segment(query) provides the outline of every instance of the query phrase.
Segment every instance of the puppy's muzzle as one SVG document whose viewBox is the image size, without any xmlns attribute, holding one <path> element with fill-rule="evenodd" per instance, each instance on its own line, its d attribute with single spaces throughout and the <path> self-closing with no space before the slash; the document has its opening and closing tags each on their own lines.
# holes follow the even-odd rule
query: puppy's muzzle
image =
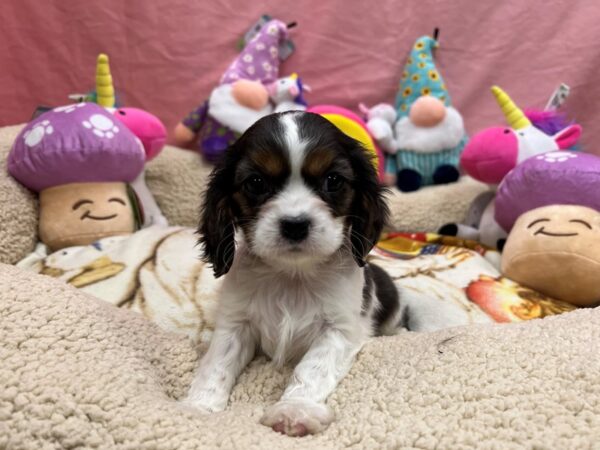
<svg viewBox="0 0 600 450">
<path fill-rule="evenodd" d="M 293 243 L 299 243 L 303 241 L 308 237 L 312 223 L 310 219 L 306 216 L 302 215 L 301 216 L 291 217 L 285 217 L 280 220 L 280 232 L 282 237 Z"/>
</svg>

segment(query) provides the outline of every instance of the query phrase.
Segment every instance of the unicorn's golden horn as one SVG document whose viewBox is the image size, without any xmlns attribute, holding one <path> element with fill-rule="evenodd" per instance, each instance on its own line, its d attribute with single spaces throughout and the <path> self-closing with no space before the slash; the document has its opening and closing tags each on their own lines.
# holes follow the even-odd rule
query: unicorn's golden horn
<svg viewBox="0 0 600 450">
<path fill-rule="evenodd" d="M 291 78 L 292 80 L 296 80 L 298 78 L 298 74 L 294 72 L 295 73 L 293 73 L 288 77 Z"/>
<path fill-rule="evenodd" d="M 96 72 L 96 87 L 97 103 L 104 107 L 115 107 L 115 96 L 112 78 L 110 71 L 109 60 L 107 54 L 99 54 L 97 59 Z"/>
<path fill-rule="evenodd" d="M 502 110 L 510 127 L 516 130 L 522 129 L 532 125 L 528 118 L 524 114 L 522 110 L 516 106 L 507 93 L 497 86 L 493 86 L 491 89 L 493 94 L 495 97 L 498 104 Z"/>
</svg>

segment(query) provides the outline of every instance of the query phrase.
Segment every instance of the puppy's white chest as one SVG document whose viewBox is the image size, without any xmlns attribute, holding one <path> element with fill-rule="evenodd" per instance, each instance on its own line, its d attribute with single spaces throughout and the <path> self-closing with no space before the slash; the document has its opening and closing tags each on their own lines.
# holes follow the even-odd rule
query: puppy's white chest
<svg viewBox="0 0 600 450">
<path fill-rule="evenodd" d="M 261 283 L 249 300 L 248 317 L 260 348 L 278 365 L 298 359 L 307 351 L 313 341 L 318 337 L 326 322 L 326 316 L 321 298 L 307 285 L 300 283 L 292 283 L 272 280 L 268 283 Z"/>
</svg>

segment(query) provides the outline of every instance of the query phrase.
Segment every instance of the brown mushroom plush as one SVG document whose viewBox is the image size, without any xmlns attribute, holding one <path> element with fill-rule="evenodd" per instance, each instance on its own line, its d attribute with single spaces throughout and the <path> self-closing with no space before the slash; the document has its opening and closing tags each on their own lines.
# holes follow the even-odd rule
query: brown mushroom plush
<svg viewBox="0 0 600 450">
<path fill-rule="evenodd" d="M 529 159 L 518 166 L 506 177 L 499 188 L 496 200 L 496 219 L 509 233 L 502 257 L 502 273 L 513 280 L 549 296 L 580 306 L 592 306 L 600 304 L 600 158 L 593 155 L 567 151 L 543 154 Z"/>
</svg>

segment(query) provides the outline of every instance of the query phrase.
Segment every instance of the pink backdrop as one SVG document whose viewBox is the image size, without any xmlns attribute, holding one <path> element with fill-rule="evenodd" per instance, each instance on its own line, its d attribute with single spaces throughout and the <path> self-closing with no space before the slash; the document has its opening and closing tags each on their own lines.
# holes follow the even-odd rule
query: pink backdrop
<svg viewBox="0 0 600 450">
<path fill-rule="evenodd" d="M 542 107 L 554 88 L 563 81 L 573 88 L 568 104 L 571 113 L 584 127 L 584 144 L 589 151 L 600 152 L 593 144 L 600 136 L 599 116 L 600 2 L 582 1 L 515 0 L 511 1 L 455 0 L 296 0 L 292 1 L 222 0 L 218 1 L 151 0 L 110 0 L 96 1 L 64 0 L 1 0 L 0 5 L 0 125 L 26 122 L 37 104 L 57 105 L 67 103 L 66 94 L 93 89 L 95 57 L 101 51 L 109 54 L 116 86 L 125 104 L 148 109 L 162 118 L 170 130 L 187 112 L 204 99 L 236 53 L 235 42 L 259 15 L 266 12 L 287 22 L 295 20 L 299 24 L 293 34 L 298 50 L 282 67 L 284 74 L 297 70 L 314 91 L 307 98 L 310 103 L 331 103 L 356 109 L 356 103 L 393 102 L 407 52 L 417 36 L 430 33 L 437 26 L 441 28 L 437 65 L 449 88 L 453 103 L 464 115 L 469 133 L 504 121 L 489 92 L 490 84 L 500 84 L 520 105 Z"/>
</svg>

